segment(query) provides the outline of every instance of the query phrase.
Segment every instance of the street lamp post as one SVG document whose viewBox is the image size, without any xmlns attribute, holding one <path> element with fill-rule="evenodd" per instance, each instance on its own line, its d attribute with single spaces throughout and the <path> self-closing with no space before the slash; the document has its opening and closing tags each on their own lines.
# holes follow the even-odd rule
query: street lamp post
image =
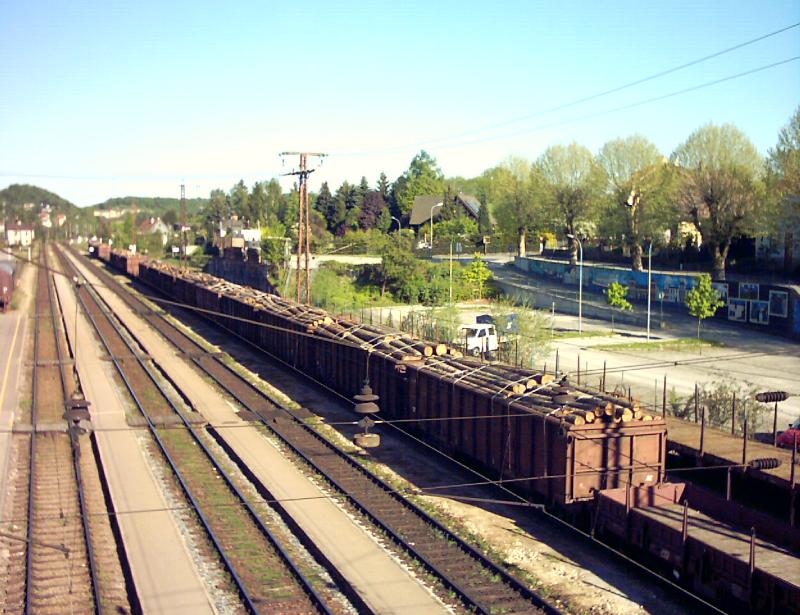
<svg viewBox="0 0 800 615">
<path fill-rule="evenodd" d="M 433 211 L 436 207 L 441 207 L 444 205 L 441 203 L 437 203 L 432 206 L 430 210 L 430 215 L 431 235 L 430 239 L 431 245 L 431 259 L 433 255 L 434 226 Z"/>
<path fill-rule="evenodd" d="M 647 323 L 647 340 L 650 341 L 651 317 L 651 304 L 652 286 L 651 282 L 652 266 L 652 239 L 649 243 L 648 252 L 648 278 Z"/>
<path fill-rule="evenodd" d="M 397 222 L 398 226 L 398 233 L 401 231 L 402 227 L 400 220 L 396 217 L 395 216 L 391 216 L 391 218 L 392 220 Z"/>
<path fill-rule="evenodd" d="M 577 241 L 579 246 L 579 315 L 579 335 L 582 335 L 582 278 L 583 260 L 582 241 L 578 236 L 571 234 L 566 234 L 567 238 Z"/>
</svg>

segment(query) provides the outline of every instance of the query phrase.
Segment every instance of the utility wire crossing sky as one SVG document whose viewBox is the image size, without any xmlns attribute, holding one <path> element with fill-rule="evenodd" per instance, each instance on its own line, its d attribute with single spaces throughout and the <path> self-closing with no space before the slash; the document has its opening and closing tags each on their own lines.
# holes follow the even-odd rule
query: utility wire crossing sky
<svg viewBox="0 0 800 615">
<path fill-rule="evenodd" d="M 227 189 L 242 177 L 248 184 L 282 174 L 279 151 L 298 149 L 331 153 L 309 184 L 313 191 L 322 182 L 358 181 L 363 174 L 373 184 L 382 170 L 394 180 L 422 147 L 436 157 L 446 175 L 475 176 L 512 154 L 534 159 L 549 145 L 577 141 L 595 151 L 611 139 L 641 132 L 667 155 L 694 130 L 708 122 L 736 124 L 765 154 L 800 101 L 800 3 L 676 2 L 653 5 L 622 1 L 601 5 L 534 2 L 465 3 L 406 3 L 308 2 L 295 6 L 255 2 L 137 3 L 63 2 L 48 6 L 19 2 L 7 3 L 0 25 L 0 73 L 6 94 L 0 101 L 0 184 L 35 183 L 84 206 L 115 196 L 178 196 L 181 182 L 187 184 L 187 197 L 206 196 L 213 187 Z"/>
</svg>

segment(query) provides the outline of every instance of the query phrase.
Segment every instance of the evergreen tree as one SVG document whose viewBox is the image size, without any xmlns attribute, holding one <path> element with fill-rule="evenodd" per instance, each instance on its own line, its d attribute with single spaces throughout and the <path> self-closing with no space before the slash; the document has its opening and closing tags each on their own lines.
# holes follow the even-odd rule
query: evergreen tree
<svg viewBox="0 0 800 615">
<path fill-rule="evenodd" d="M 253 186 L 251 193 L 248 200 L 248 219 L 251 226 L 255 226 L 261 223 L 264 219 L 267 206 L 267 194 L 263 182 L 256 182 Z"/>
<path fill-rule="evenodd" d="M 328 216 L 334 201 L 327 182 L 323 182 L 319 192 L 314 201 L 313 208 L 315 210 L 324 218 L 329 230 L 330 228 L 330 224 L 328 218 Z"/>
<path fill-rule="evenodd" d="M 370 188 L 366 177 L 362 176 L 360 183 L 356 190 L 356 207 L 363 208 L 363 204 L 367 194 L 370 190 Z"/>
<path fill-rule="evenodd" d="M 265 190 L 266 194 L 265 211 L 266 225 L 274 225 L 278 223 L 279 219 L 279 212 L 285 199 L 280 184 L 277 179 L 273 178 L 267 183 Z"/>
<path fill-rule="evenodd" d="M 384 211 L 388 211 L 387 205 L 379 191 L 375 190 L 367 193 L 365 197 L 361 208 L 359 222 L 362 229 L 370 229 L 377 226 L 379 220 Z"/>
<path fill-rule="evenodd" d="M 246 220 L 250 214 L 248 206 L 249 198 L 249 192 L 243 180 L 240 180 L 231 190 L 229 197 L 232 211 L 241 219 Z"/>
<path fill-rule="evenodd" d="M 353 208 L 355 204 L 355 199 L 354 188 L 345 180 L 337 190 L 332 205 L 329 209 L 326 219 L 328 223 L 328 228 L 330 232 L 338 236 L 343 235 L 346 229 L 345 221 L 349 210 Z"/>
<path fill-rule="evenodd" d="M 385 173 L 381 172 L 378 182 L 377 186 L 377 190 L 380 194 L 384 200 L 388 202 L 388 199 L 390 191 L 390 185 L 387 177 Z"/>
</svg>

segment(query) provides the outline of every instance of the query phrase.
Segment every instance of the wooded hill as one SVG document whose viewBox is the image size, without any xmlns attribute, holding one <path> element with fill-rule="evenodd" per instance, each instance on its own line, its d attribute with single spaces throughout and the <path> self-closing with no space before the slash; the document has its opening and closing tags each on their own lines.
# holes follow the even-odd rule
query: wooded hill
<svg viewBox="0 0 800 615">
<path fill-rule="evenodd" d="M 63 212 L 69 217 L 76 215 L 80 211 L 78 207 L 65 199 L 54 193 L 36 186 L 25 184 L 13 184 L 0 191 L 0 205 L 4 206 L 5 218 L 10 221 L 18 219 L 25 223 L 32 223 L 37 219 L 42 202 L 48 204 L 57 212 Z M 25 205 L 30 203 L 34 204 L 33 208 L 25 209 Z"/>
<path fill-rule="evenodd" d="M 86 209 L 97 210 L 122 209 L 130 209 L 135 197 L 137 210 L 141 212 L 146 212 L 156 216 L 162 217 L 168 211 L 173 210 L 179 214 L 180 210 L 180 199 L 177 198 L 125 196 L 127 197 L 110 198 L 103 202 L 91 206 Z M 208 201 L 208 199 L 198 198 L 186 199 L 187 212 L 190 217 L 198 214 Z"/>
</svg>

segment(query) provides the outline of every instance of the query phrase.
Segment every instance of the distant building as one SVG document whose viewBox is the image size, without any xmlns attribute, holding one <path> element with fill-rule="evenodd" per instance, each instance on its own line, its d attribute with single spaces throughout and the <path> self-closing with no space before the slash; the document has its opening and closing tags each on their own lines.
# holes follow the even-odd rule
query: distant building
<svg viewBox="0 0 800 615">
<path fill-rule="evenodd" d="M 162 237 L 162 244 L 166 245 L 168 241 L 170 233 L 170 227 L 161 220 L 160 217 L 153 217 L 151 216 L 142 222 L 137 229 L 137 233 L 143 235 L 160 233 Z"/>
<path fill-rule="evenodd" d="M 31 245 L 35 237 L 35 227 L 31 224 L 22 224 L 18 221 L 13 224 L 8 225 L 5 229 L 6 242 L 10 246 L 15 246 L 26 247 Z"/>
<path fill-rule="evenodd" d="M 410 217 L 409 224 L 413 227 L 417 227 L 430 222 L 432 213 L 435 221 L 441 217 L 444 203 L 442 195 L 420 195 L 415 198 Z M 461 208 L 465 214 L 477 221 L 479 219 L 481 204 L 479 199 L 473 195 L 460 192 L 453 196 L 455 205 Z"/>
<path fill-rule="evenodd" d="M 98 217 L 111 220 L 120 218 L 129 213 L 129 210 L 122 209 L 110 208 L 111 209 L 104 210 L 98 209 L 94 210 L 93 215 L 96 217 Z"/>
<path fill-rule="evenodd" d="M 260 244 L 261 238 L 261 229 L 259 224 L 254 228 L 245 228 L 244 221 L 233 215 L 231 218 L 220 220 L 218 227 L 218 237 L 221 239 L 227 236 L 238 237 L 243 238 L 246 243 L 251 243 Z"/>
</svg>

